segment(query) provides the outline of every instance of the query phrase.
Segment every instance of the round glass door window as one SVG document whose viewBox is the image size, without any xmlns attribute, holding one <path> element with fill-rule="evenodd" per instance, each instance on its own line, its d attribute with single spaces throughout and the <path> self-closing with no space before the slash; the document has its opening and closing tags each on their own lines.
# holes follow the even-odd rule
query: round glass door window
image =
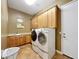
<svg viewBox="0 0 79 59">
<path fill-rule="evenodd" d="M 37 35 L 35 31 L 36 30 L 33 30 L 31 36 L 32 40 L 35 41 L 36 41 Z"/>
<path fill-rule="evenodd" d="M 46 43 L 46 37 L 41 31 L 38 36 L 38 40 L 41 45 L 45 45 Z"/>
</svg>

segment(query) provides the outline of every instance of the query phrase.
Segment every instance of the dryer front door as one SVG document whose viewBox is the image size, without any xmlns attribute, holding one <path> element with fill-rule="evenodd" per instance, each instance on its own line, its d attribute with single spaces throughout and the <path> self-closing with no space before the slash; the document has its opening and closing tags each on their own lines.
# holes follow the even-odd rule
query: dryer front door
<svg viewBox="0 0 79 59">
<path fill-rule="evenodd" d="M 46 41 L 46 37 L 41 31 L 38 36 L 38 41 L 41 45 L 45 45 L 47 40 Z"/>
<path fill-rule="evenodd" d="M 43 52 L 48 54 L 48 43 L 47 34 L 43 32 L 40 32 L 38 35 L 38 46 Z"/>
<path fill-rule="evenodd" d="M 36 31 L 34 30 L 33 30 L 31 35 L 32 41 L 36 41 L 37 37 Z"/>
</svg>

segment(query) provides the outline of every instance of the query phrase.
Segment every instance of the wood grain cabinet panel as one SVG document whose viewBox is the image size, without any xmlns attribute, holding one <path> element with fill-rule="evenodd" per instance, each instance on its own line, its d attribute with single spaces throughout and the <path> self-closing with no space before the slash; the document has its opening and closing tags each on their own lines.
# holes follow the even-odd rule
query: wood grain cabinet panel
<svg viewBox="0 0 79 59">
<path fill-rule="evenodd" d="M 7 47 L 14 47 L 23 45 L 29 43 L 31 43 L 31 35 L 17 35 L 15 36 L 8 36 L 7 39 Z"/>
<path fill-rule="evenodd" d="M 42 23 L 43 18 L 42 20 L 43 16 L 41 15 L 39 15 L 38 18 L 38 28 L 42 28 L 43 26 L 43 21 Z"/>
<path fill-rule="evenodd" d="M 56 13 L 56 7 L 53 8 L 49 10 L 48 11 L 48 27 L 51 28 L 56 28 L 56 22 L 57 18 L 56 20 L 57 13 L 56 15 L 57 11 Z"/>
<path fill-rule="evenodd" d="M 7 47 L 13 47 L 17 45 L 16 41 L 15 40 L 16 37 L 10 36 L 8 36 L 7 39 Z"/>
<path fill-rule="evenodd" d="M 47 11 L 48 17 L 47 21 L 48 19 L 48 26 L 46 27 L 51 28 L 52 26 L 51 25 L 52 21 L 51 17 L 52 19 L 51 10 L 49 10 Z"/>
<path fill-rule="evenodd" d="M 57 26 L 56 27 L 57 21 L 56 23 L 57 19 L 56 16 L 57 18 L 57 12 L 55 11 L 57 11 L 56 7 L 55 7 L 51 9 L 51 24 L 52 28 L 56 28 Z"/>
<path fill-rule="evenodd" d="M 32 28 L 37 28 L 38 26 L 38 17 L 34 17 L 32 20 Z"/>
<path fill-rule="evenodd" d="M 42 24 L 41 24 L 43 28 L 46 28 L 48 24 L 47 21 L 48 23 L 47 17 L 47 15 L 48 17 L 47 12 L 46 12 L 42 14 Z"/>
<path fill-rule="evenodd" d="M 37 28 L 56 28 L 57 26 L 58 15 L 59 16 L 61 16 L 57 13 L 61 11 L 58 11 L 58 7 L 56 7 L 58 6 L 54 7 L 43 13 L 38 16 L 35 16 L 39 19 L 34 19 L 34 17 L 32 23 L 33 29 L 34 27 Z M 35 23 L 39 26 L 37 26 L 33 23 Z"/>
<path fill-rule="evenodd" d="M 25 44 L 26 42 L 25 43 L 26 37 L 23 35 L 19 35 L 18 38 L 19 41 L 18 44 L 21 45 Z"/>
<path fill-rule="evenodd" d="M 26 43 L 31 43 L 31 39 L 32 41 L 31 36 L 32 35 L 27 35 L 26 38 Z"/>
<path fill-rule="evenodd" d="M 18 46 L 19 44 L 19 37 L 17 36 L 12 36 L 15 37 L 13 42 L 15 42 L 15 46 Z"/>
</svg>

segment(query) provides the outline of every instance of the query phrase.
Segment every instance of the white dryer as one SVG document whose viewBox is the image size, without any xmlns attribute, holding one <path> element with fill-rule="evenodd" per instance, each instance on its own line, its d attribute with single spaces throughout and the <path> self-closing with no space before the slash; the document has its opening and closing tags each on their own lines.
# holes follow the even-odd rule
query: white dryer
<svg viewBox="0 0 79 59">
<path fill-rule="evenodd" d="M 38 46 L 38 35 L 40 31 L 40 29 L 32 29 L 32 36 L 31 34 L 32 40 L 32 47 L 34 51 L 38 53 L 39 52 L 38 49 L 39 49 Z"/>
<path fill-rule="evenodd" d="M 37 37 L 35 41 L 32 41 L 32 46 L 34 51 L 38 53 L 43 59 L 51 59 L 55 53 L 55 29 L 43 28 L 38 29 L 32 30 L 35 31 L 37 35 L 35 36 Z"/>
</svg>

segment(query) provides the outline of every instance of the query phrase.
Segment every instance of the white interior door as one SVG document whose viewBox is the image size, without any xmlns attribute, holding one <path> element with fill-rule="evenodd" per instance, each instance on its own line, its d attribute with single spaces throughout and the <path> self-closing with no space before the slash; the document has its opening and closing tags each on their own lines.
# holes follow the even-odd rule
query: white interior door
<svg viewBox="0 0 79 59">
<path fill-rule="evenodd" d="M 61 11 L 61 18 L 62 32 L 62 44 L 61 42 L 62 46 L 62 52 L 67 55 L 75 59 L 78 59 L 77 55 L 78 53 L 78 2 L 74 2 L 69 4 L 68 4 L 64 6 L 62 6 Z"/>
</svg>

